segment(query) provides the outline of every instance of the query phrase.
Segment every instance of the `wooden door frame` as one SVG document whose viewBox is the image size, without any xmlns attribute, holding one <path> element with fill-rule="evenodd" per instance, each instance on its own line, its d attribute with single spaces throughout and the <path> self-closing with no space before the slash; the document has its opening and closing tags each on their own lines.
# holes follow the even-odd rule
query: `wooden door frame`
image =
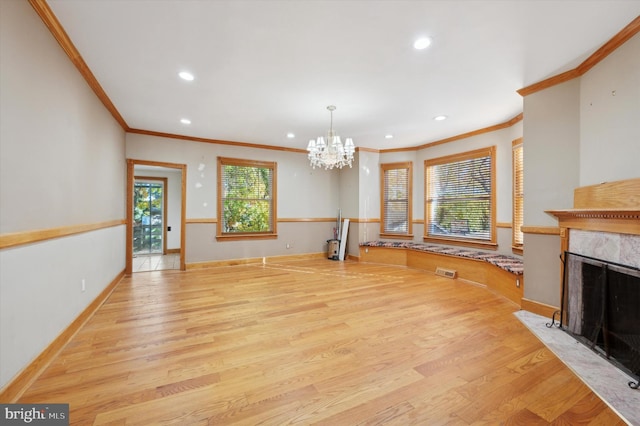
<svg viewBox="0 0 640 426">
<path fill-rule="evenodd" d="M 181 171 L 181 214 L 180 227 L 181 231 L 180 242 L 180 270 L 185 272 L 186 268 L 185 258 L 186 209 L 186 174 L 187 166 L 183 164 L 161 162 L 131 159 L 127 159 L 127 200 L 126 205 L 127 211 L 126 218 L 126 261 L 125 274 L 128 276 L 132 275 L 133 263 L 133 200 L 135 175 L 134 168 L 137 165 L 144 165 L 176 169 Z"/>
</svg>

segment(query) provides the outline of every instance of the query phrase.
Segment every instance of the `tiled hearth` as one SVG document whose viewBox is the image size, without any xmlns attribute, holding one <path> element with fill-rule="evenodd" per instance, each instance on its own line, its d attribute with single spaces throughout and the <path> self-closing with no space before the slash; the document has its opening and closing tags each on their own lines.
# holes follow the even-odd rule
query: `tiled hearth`
<svg viewBox="0 0 640 426">
<path fill-rule="evenodd" d="M 546 318 L 523 310 L 515 313 L 516 317 L 522 322 L 595 393 L 632 426 L 640 426 L 640 390 L 631 389 L 627 383 L 634 379 L 608 362 L 608 361 L 557 327 L 548 328 L 545 324 L 550 322 L 550 318 Z"/>
</svg>

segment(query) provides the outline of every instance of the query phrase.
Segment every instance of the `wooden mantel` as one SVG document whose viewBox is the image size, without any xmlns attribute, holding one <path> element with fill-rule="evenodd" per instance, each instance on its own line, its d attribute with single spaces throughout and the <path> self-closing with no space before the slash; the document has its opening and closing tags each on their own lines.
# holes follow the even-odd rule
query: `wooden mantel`
<svg viewBox="0 0 640 426">
<path fill-rule="evenodd" d="M 561 244 L 560 251 L 564 253 L 569 250 L 570 231 L 574 229 L 624 234 L 640 235 L 640 178 L 632 179 L 581 187 L 574 189 L 574 205 L 572 209 L 550 210 L 546 212 L 556 217 L 559 223 Z M 560 293 L 562 290 L 564 271 L 564 264 L 561 263 L 560 272 Z"/>
<path fill-rule="evenodd" d="M 558 218 L 560 228 L 562 233 L 562 229 L 576 229 L 616 233 L 640 235 L 640 209 L 633 210 L 629 209 L 568 209 L 566 210 L 552 210 L 546 212 Z"/>
<path fill-rule="evenodd" d="M 565 238 L 566 229 L 577 229 L 628 234 L 640 235 L 640 178 L 625 180 L 577 188 L 574 192 L 574 209 L 552 210 L 546 212 L 558 218 L 561 236 Z"/>
</svg>

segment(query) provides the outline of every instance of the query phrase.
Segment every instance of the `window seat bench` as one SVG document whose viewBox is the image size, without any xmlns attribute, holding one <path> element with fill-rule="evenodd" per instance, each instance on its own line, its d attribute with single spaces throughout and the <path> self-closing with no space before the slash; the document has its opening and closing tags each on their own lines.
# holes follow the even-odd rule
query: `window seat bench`
<svg viewBox="0 0 640 426">
<path fill-rule="evenodd" d="M 359 260 L 363 262 L 390 264 L 425 270 L 435 273 L 438 267 L 456 271 L 458 278 L 479 284 L 508 298 L 520 306 L 523 295 L 524 283 L 523 261 L 518 257 L 467 249 L 462 249 L 430 244 L 426 244 L 411 242 L 371 241 L 361 243 Z"/>
</svg>

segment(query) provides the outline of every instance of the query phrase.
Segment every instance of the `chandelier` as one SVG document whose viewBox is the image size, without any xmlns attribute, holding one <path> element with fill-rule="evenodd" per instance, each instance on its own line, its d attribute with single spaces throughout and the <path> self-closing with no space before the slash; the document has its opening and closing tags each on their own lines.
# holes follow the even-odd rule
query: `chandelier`
<svg viewBox="0 0 640 426">
<path fill-rule="evenodd" d="M 329 129 L 326 142 L 323 136 L 318 137 L 317 141 L 313 139 L 310 140 L 307 149 L 310 162 L 314 169 L 317 167 L 324 167 L 326 169 L 341 168 L 346 165 L 352 166 L 353 159 L 353 155 L 355 151 L 355 147 L 351 138 L 346 138 L 344 147 L 339 136 L 335 134 L 333 128 L 333 111 L 337 108 L 331 105 L 326 108 L 330 111 L 331 117 L 330 129 Z"/>
</svg>

